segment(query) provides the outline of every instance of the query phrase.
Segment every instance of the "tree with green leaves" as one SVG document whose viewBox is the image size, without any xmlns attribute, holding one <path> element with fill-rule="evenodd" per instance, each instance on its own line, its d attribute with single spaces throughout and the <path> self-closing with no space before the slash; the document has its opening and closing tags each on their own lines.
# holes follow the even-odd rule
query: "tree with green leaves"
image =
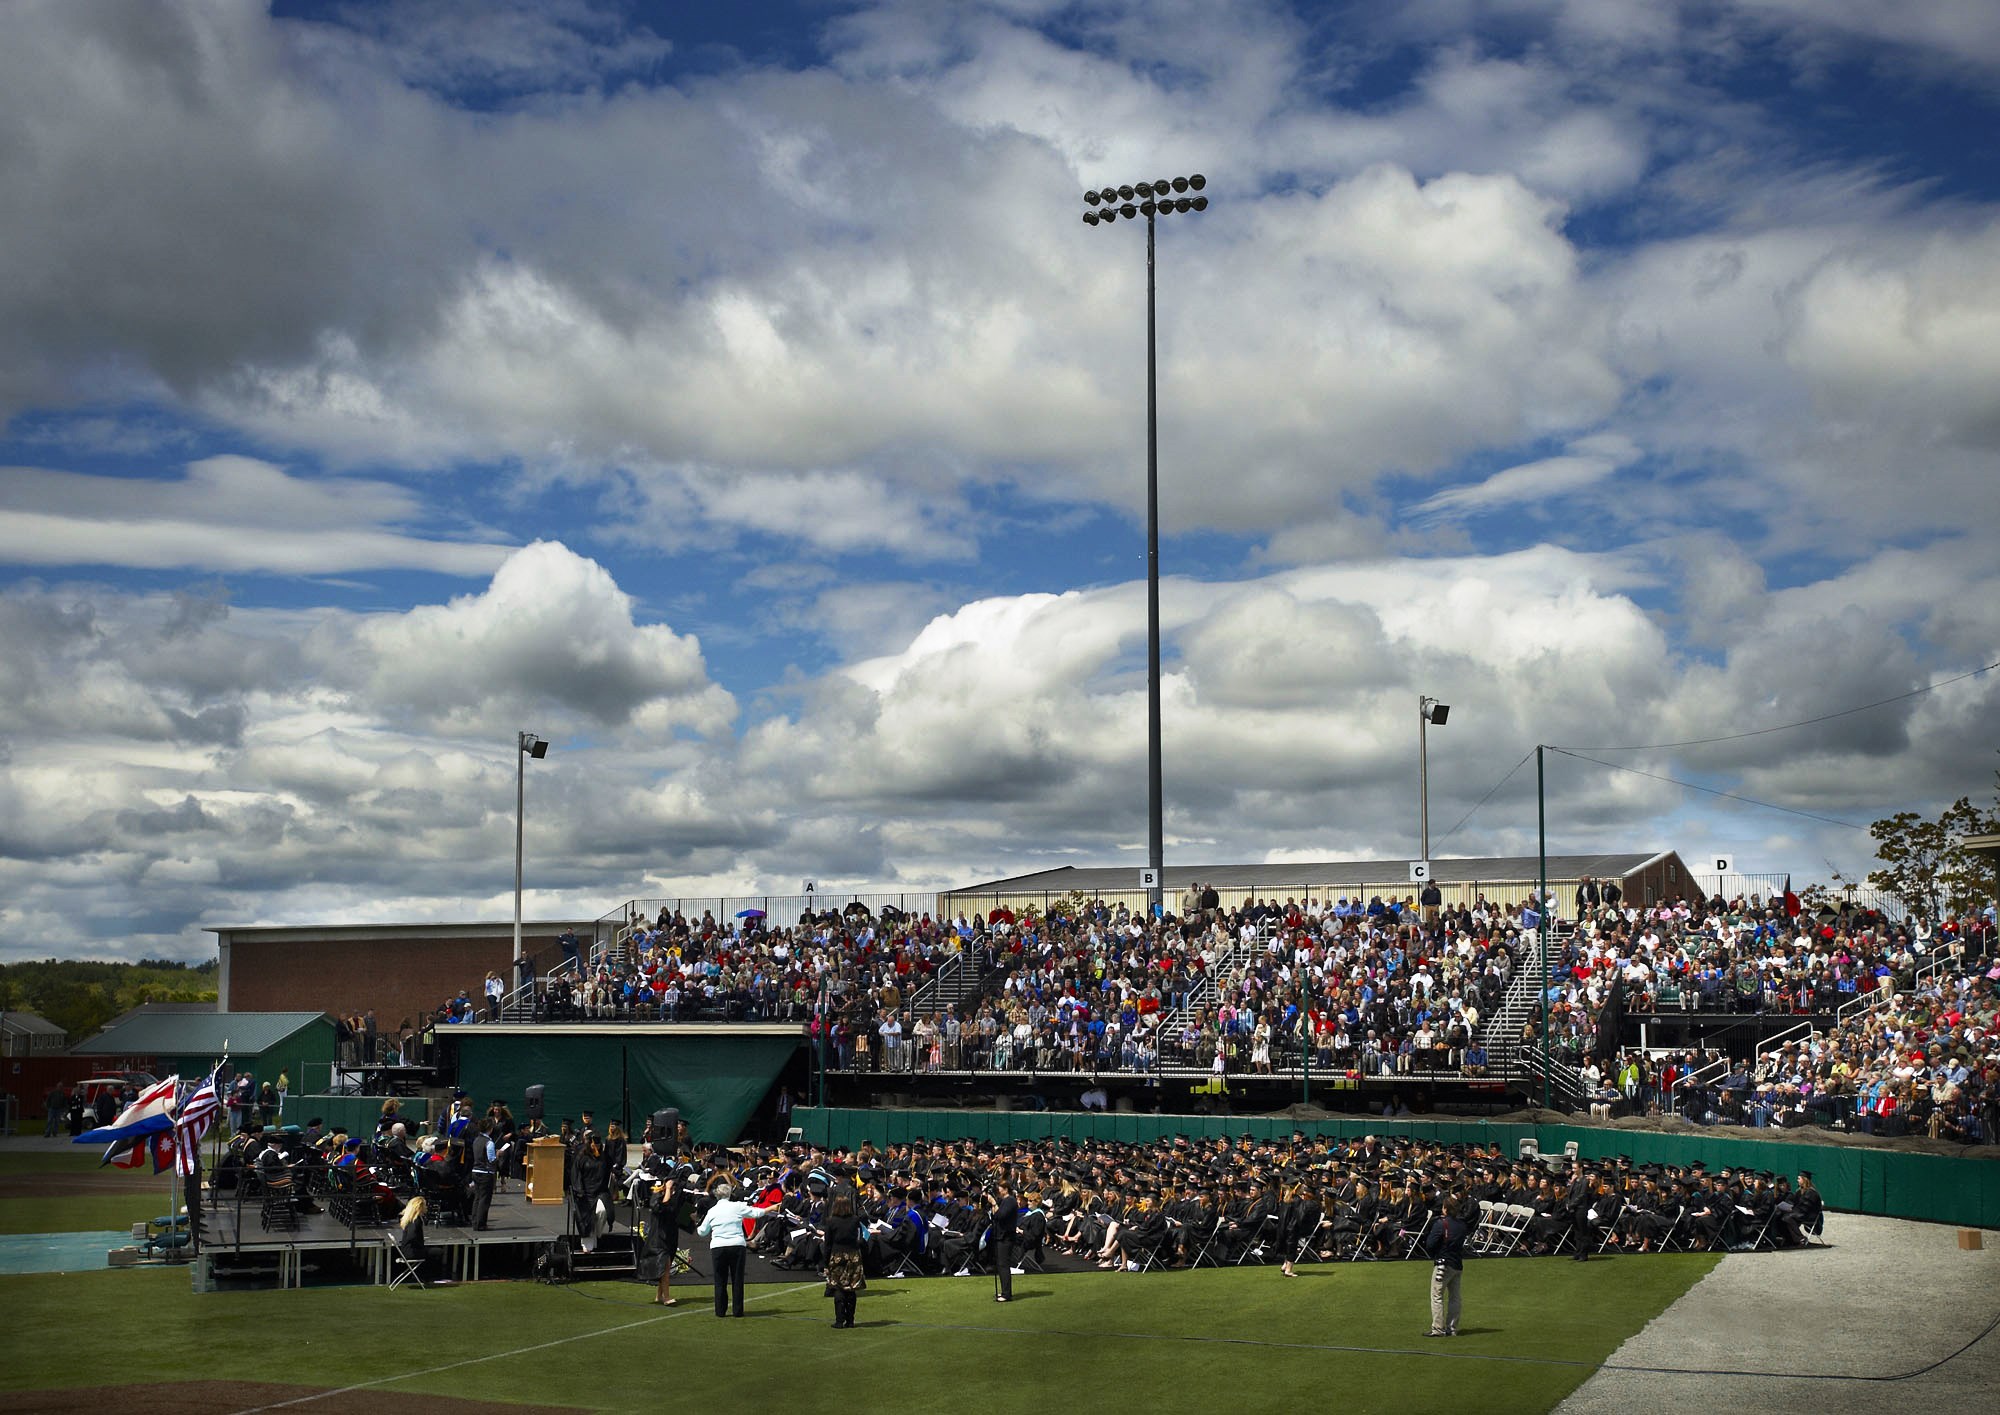
<svg viewBox="0 0 2000 1415">
<path fill-rule="evenodd" d="M 1991 897 L 1990 866 L 1963 846 L 1965 836 L 2000 832 L 2000 794 L 1994 808 L 1981 810 L 1963 795 L 1932 820 L 1910 810 L 1873 822 L 1869 833 L 1878 842 L 1877 857 L 1883 867 L 1868 873 L 1867 883 L 1900 896 L 1909 912 L 1932 920 L 1978 912 Z"/>
</svg>

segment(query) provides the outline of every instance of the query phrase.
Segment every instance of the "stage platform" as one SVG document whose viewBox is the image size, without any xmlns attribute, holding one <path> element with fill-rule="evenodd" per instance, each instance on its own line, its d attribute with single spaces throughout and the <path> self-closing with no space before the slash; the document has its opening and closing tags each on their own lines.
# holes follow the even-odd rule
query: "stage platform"
<svg viewBox="0 0 2000 1415">
<path fill-rule="evenodd" d="M 256 1201 L 244 1204 L 239 1215 L 234 1193 L 222 1191 L 219 1205 L 203 1205 L 199 1250 L 189 1260 L 196 1293 L 247 1287 L 289 1289 L 305 1286 L 309 1273 L 315 1283 L 388 1283 L 392 1270 L 389 1226 L 343 1227 L 325 1213 L 299 1216 L 296 1232 L 265 1232 Z M 473 1282 L 488 1278 L 524 1279 L 533 1275 L 534 1259 L 567 1234 L 568 1205 L 530 1205 L 516 1184 L 507 1193 L 495 1193 L 486 1231 L 426 1222 L 427 1281 Z M 706 1299 L 710 1268 L 706 1241 L 684 1233 L 674 1284 L 686 1283 L 697 1301 Z M 802 1270 L 781 1268 L 754 1253 L 746 1261 L 745 1283 L 797 1283 Z M 1045 1272 L 1094 1270 L 1094 1263 L 1051 1252 L 1044 1259 Z M 621 1204 L 611 1237 L 630 1241 L 629 1209 Z M 578 1274 L 581 1280 L 638 1280 L 628 1271 Z"/>
<path fill-rule="evenodd" d="M 261 1224 L 261 1207 L 254 1198 L 239 1206 L 234 1193 L 222 1190 L 216 1203 L 203 1205 L 199 1247 L 193 1259 L 195 1291 L 213 1290 L 219 1280 L 268 1273 L 280 1289 L 301 1286 L 307 1262 L 347 1269 L 358 1279 L 386 1284 L 390 1274 L 391 1228 L 385 1225 L 348 1226 L 337 1223 L 329 1213 L 299 1214 L 295 1231 L 266 1231 Z M 511 1274 L 527 1271 L 536 1255 L 567 1233 L 568 1205 L 531 1205 L 516 1183 L 494 1195 L 485 1231 L 430 1221 L 424 1226 L 432 1274 L 458 1281 L 477 1281 L 490 1266 Z M 629 1235 L 622 1209 L 615 1233 Z"/>
</svg>

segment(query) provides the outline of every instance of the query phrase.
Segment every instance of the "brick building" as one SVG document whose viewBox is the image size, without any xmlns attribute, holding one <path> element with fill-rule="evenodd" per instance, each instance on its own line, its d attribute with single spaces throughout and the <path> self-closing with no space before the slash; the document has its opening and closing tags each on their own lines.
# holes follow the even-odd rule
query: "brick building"
<svg viewBox="0 0 2000 1415">
<path fill-rule="evenodd" d="M 303 1009 L 346 1015 L 373 1009 L 381 1028 L 391 1033 L 405 1018 L 414 1022 L 463 989 L 477 1000 L 487 971 L 497 971 L 512 988 L 512 920 L 500 923 L 260 926 L 211 926 L 219 947 L 218 1008 L 224 1011 L 293 1011 Z M 573 928 L 587 948 L 593 936 L 593 920 L 523 922 L 524 948 L 542 974 L 563 957 L 558 939 L 564 928 Z"/>
</svg>

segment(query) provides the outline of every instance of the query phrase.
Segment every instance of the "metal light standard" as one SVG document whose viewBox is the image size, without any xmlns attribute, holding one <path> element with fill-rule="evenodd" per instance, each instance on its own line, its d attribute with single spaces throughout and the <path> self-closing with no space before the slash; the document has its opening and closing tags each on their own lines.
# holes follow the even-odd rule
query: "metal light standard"
<svg viewBox="0 0 2000 1415">
<path fill-rule="evenodd" d="M 517 765 L 516 844 L 513 939 L 513 957 L 517 974 L 523 954 L 522 920 L 523 876 L 523 821 L 525 761 L 530 757 L 539 760 L 546 756 L 549 743 L 533 734 L 523 731 L 517 733 Z"/>
<path fill-rule="evenodd" d="M 1157 428 L 1155 219 L 1160 215 L 1205 211 L 1205 176 L 1196 175 L 1085 192 L 1083 221 L 1090 226 L 1115 226 L 1121 216 L 1129 220 L 1144 216 L 1147 233 L 1147 525 L 1148 569 L 1148 738 L 1149 816 L 1148 859 L 1150 870 L 1149 907 L 1156 920 L 1163 911 L 1163 877 L 1164 831 L 1162 783 Z"/>
<path fill-rule="evenodd" d="M 1430 843 L 1428 819 L 1428 789 L 1427 728 L 1431 725 L 1443 726 L 1447 722 L 1450 708 L 1436 699 L 1420 695 L 1419 722 L 1420 734 L 1420 860 L 1428 862 L 1430 858 Z"/>
</svg>

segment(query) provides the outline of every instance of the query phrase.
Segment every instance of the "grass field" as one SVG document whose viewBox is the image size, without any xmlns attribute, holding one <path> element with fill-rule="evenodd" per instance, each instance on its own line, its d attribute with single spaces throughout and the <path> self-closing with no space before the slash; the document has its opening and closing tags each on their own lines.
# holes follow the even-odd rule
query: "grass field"
<svg viewBox="0 0 2000 1415">
<path fill-rule="evenodd" d="M 76 1152 L 0 1152 L 0 1235 L 72 1232 L 125 1231 L 134 1223 L 166 1212 L 168 1190 L 166 1177 L 102 1167 L 100 1147 L 77 1147 Z"/>
<path fill-rule="evenodd" d="M 984 1279 L 876 1282 L 863 1297 L 857 1330 L 836 1332 L 817 1283 L 751 1288 L 745 1322 L 714 1320 L 704 1285 L 684 1280 L 671 1312 L 649 1305 L 650 1289 L 629 1283 L 586 1283 L 559 1289 L 522 1282 L 394 1291 L 359 1286 L 194 1295 L 184 1268 L 1 1277 L 0 1407 L 34 1409 L 11 1392 L 216 1378 L 359 1390 L 324 1402 L 350 1409 L 380 1390 L 621 1411 L 826 1407 L 927 1413 L 951 1406 L 990 1415 L 1050 1407 L 1249 1412 L 1331 1401 L 1344 1411 L 1547 1411 L 1716 1262 L 1711 1256 L 1671 1255 L 1579 1265 L 1553 1260 L 1476 1261 L 1466 1271 L 1464 1334 L 1452 1341 L 1426 1340 L 1428 1267 L 1421 1263 L 1309 1266 L 1293 1281 L 1270 1269 L 1141 1274 L 1094 1273 L 1022 1277 L 1014 1304 L 997 1306 Z M 95 1153 L 0 1153 L 0 1233 L 118 1230 L 163 1209 L 163 1181 L 99 1170 Z"/>
<path fill-rule="evenodd" d="M 680 1286 L 682 1304 L 670 1313 L 649 1305 L 639 1285 L 491 1283 L 418 1292 L 355 1287 L 193 1296 L 185 1272 L 162 1270 L 0 1278 L 0 1302 L 10 1314 L 0 1389 L 22 1391 L 145 1378 L 161 1382 L 214 1376 L 330 1387 L 350 1386 L 633 1411 L 715 1406 L 757 1410 L 847 1404 L 873 1412 L 1045 1410 L 1054 1400 L 1074 1408 L 1263 1411 L 1328 1401 L 1351 1411 L 1545 1411 L 1714 1264 L 1708 1256 L 1667 1256 L 1579 1265 L 1547 1259 L 1473 1263 L 1466 1274 L 1465 1333 L 1453 1341 L 1427 1341 L 1427 1266 L 1417 1263 L 1307 1267 L 1294 1282 L 1269 1269 L 1135 1275 L 1084 1274 L 1021 1278 L 1015 1304 L 998 1306 L 981 1279 L 876 1283 L 862 1299 L 859 1329 L 836 1333 L 817 1285 L 752 1288 L 745 1322 L 716 1322 L 698 1285 Z M 77 1360 L 78 1349 L 119 1355 L 116 1369 Z M 365 1391 L 327 1402 L 353 1408 Z"/>
</svg>

